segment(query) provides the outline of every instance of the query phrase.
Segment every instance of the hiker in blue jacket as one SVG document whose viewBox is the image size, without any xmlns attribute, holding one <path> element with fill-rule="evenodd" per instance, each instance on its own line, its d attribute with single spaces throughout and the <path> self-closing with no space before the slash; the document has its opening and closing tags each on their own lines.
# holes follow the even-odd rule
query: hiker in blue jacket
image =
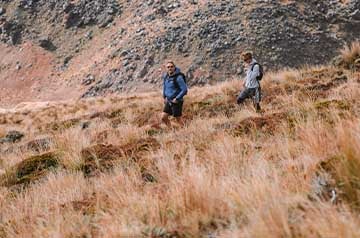
<svg viewBox="0 0 360 238">
<path fill-rule="evenodd" d="M 166 63 L 167 73 L 163 75 L 163 89 L 164 107 L 161 119 L 167 126 L 172 126 L 169 119 L 169 115 L 175 117 L 177 122 L 181 125 L 184 125 L 183 121 L 181 117 L 182 116 L 183 98 L 187 93 L 188 89 L 187 88 L 185 76 L 180 70 L 180 69 L 175 66 L 174 62 L 170 61 Z"/>
<path fill-rule="evenodd" d="M 242 54 L 242 58 L 246 66 L 246 76 L 244 80 L 244 88 L 241 92 L 237 99 L 237 103 L 240 105 L 241 104 L 248 98 L 253 98 L 253 103 L 257 112 L 261 112 L 260 102 L 261 100 L 261 92 L 260 81 L 263 75 L 262 67 L 261 67 L 253 57 L 251 52 L 246 52 Z"/>
</svg>

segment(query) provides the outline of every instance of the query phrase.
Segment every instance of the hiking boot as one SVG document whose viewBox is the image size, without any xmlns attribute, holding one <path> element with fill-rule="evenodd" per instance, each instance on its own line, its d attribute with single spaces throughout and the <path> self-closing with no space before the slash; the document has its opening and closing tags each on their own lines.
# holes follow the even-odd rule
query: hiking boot
<svg viewBox="0 0 360 238">
<path fill-rule="evenodd" d="M 255 108 L 257 113 L 261 113 L 261 108 L 259 103 L 256 103 Z"/>
</svg>

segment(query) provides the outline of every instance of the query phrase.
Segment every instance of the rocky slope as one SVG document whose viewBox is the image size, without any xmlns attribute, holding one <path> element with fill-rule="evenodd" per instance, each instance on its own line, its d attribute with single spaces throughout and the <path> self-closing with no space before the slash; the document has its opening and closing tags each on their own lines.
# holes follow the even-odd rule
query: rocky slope
<svg viewBox="0 0 360 238">
<path fill-rule="evenodd" d="M 99 1 L 81 0 L 74 1 L 64 0 L 1 0 L 0 5 L 0 60 L 1 105 L 9 105 L 24 101 L 45 100 L 55 100 L 102 95 L 115 92 L 134 91 L 141 91 L 158 88 L 161 83 L 160 73 L 163 62 L 167 59 L 174 59 L 187 75 L 191 84 L 203 84 L 235 78 L 242 74 L 242 67 L 239 55 L 245 49 L 252 49 L 260 61 L 270 70 L 286 66 L 292 67 L 307 64 L 319 64 L 330 61 L 338 53 L 337 49 L 344 44 L 360 38 L 360 2 L 355 0 L 349 1 L 329 1 L 322 3 L 318 1 L 277 1 L 273 0 L 249 1 L 161 0 L 135 1 L 115 0 L 103 0 Z"/>
</svg>

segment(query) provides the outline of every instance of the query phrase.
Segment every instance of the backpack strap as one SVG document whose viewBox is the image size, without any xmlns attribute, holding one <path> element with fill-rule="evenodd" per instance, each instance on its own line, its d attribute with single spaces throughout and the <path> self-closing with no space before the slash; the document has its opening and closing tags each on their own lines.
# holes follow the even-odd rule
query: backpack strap
<svg viewBox="0 0 360 238">
<path fill-rule="evenodd" d="M 181 72 L 178 73 L 173 76 L 174 78 L 174 83 L 175 83 L 177 88 L 180 89 L 180 84 L 179 86 L 178 80 L 177 82 L 179 76 L 182 76 L 184 79 L 185 81 L 185 75 Z M 168 75 L 166 72 L 163 76 L 163 80 L 165 81 L 168 77 Z"/>
<path fill-rule="evenodd" d="M 260 64 L 256 62 L 252 65 L 251 70 L 252 72 L 253 70 L 255 66 L 255 65 L 259 65 L 260 68 Z"/>
<path fill-rule="evenodd" d="M 185 79 L 185 75 L 181 72 L 178 73 L 174 75 L 175 77 L 174 76 L 174 81 L 176 84 L 176 85 L 180 90 L 180 86 L 177 80 L 178 80 L 178 77 L 181 76 Z"/>
</svg>

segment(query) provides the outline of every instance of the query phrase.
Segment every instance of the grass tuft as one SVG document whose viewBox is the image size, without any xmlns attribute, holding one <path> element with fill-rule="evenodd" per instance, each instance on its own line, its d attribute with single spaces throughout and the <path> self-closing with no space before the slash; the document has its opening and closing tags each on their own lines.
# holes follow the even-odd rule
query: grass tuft
<svg viewBox="0 0 360 238">
<path fill-rule="evenodd" d="M 49 152 L 39 155 L 33 156 L 22 161 L 11 168 L 0 178 L 1 184 L 5 185 L 10 187 L 10 186 L 22 184 L 26 185 L 37 180 L 47 174 L 51 170 L 58 168 L 60 165 L 60 156 L 58 152 Z"/>
</svg>

